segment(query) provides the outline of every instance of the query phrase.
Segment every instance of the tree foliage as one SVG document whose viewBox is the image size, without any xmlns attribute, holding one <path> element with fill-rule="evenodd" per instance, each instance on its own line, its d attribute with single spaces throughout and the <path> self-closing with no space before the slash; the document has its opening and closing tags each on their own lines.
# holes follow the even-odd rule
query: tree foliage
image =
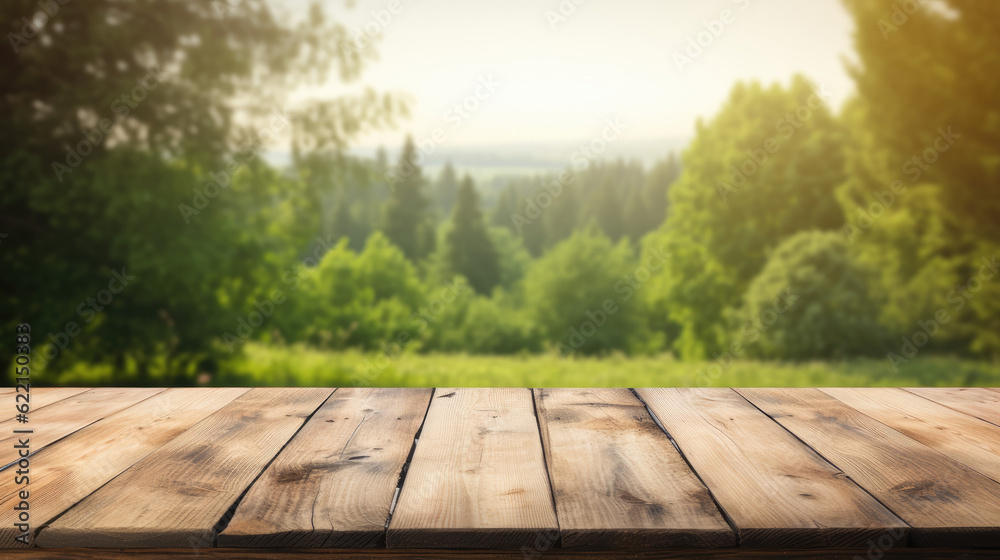
<svg viewBox="0 0 1000 560">
<path fill-rule="evenodd" d="M 478 197 L 472 179 L 467 176 L 462 180 L 451 220 L 451 226 L 446 239 L 448 267 L 451 274 L 464 276 L 479 294 L 489 294 L 502 278 L 497 252 L 487 231 L 479 205 Z"/>
<path fill-rule="evenodd" d="M 738 341 L 746 356 L 771 359 L 832 359 L 877 354 L 886 350 L 887 334 L 878 321 L 879 306 L 869 293 L 870 272 L 854 261 L 844 237 L 838 232 L 808 231 L 793 235 L 777 247 L 758 276 L 752 280 L 743 298 L 743 305 L 733 314 L 737 326 L 731 333 L 731 340 Z"/>
<path fill-rule="evenodd" d="M 899 332 L 908 332 L 946 306 L 950 310 L 949 296 L 966 293 L 964 286 L 1000 249 L 1000 161 L 1000 114 L 994 101 L 1000 94 L 1000 40 L 994 28 L 1000 12 L 998 3 L 957 0 L 918 4 L 918 9 L 902 12 L 887 0 L 872 2 L 849 0 L 845 2 L 858 27 L 854 39 L 859 61 L 850 68 L 859 92 L 845 116 L 852 132 L 847 164 L 848 177 L 839 194 L 846 216 L 845 233 L 861 259 L 882 271 L 876 287 L 888 301 L 881 316 L 884 324 Z M 1000 319 L 995 311 L 1000 307 L 1000 284 L 991 281 L 958 311 L 959 318 L 932 341 L 940 349 L 1000 356 Z M 901 91 L 920 93 L 900 96 Z"/>
<path fill-rule="evenodd" d="M 756 84 L 736 84 L 722 110 L 709 122 L 697 124 L 697 133 L 684 157 L 684 171 L 678 183 L 669 190 L 670 214 L 656 237 L 671 255 L 671 262 L 659 284 L 661 302 L 656 307 L 667 312 L 682 330 L 674 346 L 684 357 L 704 358 L 720 350 L 726 337 L 724 314 L 738 305 L 747 286 L 765 264 L 771 251 L 785 238 L 801 230 L 837 228 L 843 220 L 833 192 L 843 180 L 842 129 L 825 104 L 824 94 L 803 78 L 796 77 L 787 89 L 776 85 L 766 88 Z"/>
</svg>

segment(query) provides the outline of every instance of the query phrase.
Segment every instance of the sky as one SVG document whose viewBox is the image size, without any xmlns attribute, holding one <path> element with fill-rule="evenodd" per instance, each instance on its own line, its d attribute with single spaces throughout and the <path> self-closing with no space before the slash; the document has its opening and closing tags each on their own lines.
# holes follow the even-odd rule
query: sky
<svg viewBox="0 0 1000 560">
<path fill-rule="evenodd" d="M 344 0 L 324 0 L 328 12 L 364 41 L 366 29 L 377 34 L 378 59 L 369 63 L 358 82 L 345 85 L 338 81 L 294 93 L 293 98 L 347 96 L 365 87 L 409 95 L 412 115 L 396 128 L 365 133 L 355 144 L 355 153 L 368 154 L 383 145 L 394 155 L 407 134 L 426 142 L 442 129 L 429 165 L 440 165 L 446 158 L 475 165 L 468 154 L 488 153 L 491 160 L 499 154 L 519 152 L 504 165 L 533 165 L 538 157 L 554 166 L 603 132 L 610 118 L 625 128 L 606 155 L 622 155 L 648 161 L 684 146 L 693 135 L 697 118 L 709 118 L 718 111 L 736 81 L 789 82 L 794 73 L 802 74 L 831 93 L 836 108 L 854 91 L 843 60 L 852 56 L 852 22 L 839 0 L 357 0 L 348 10 Z M 290 0 L 283 8 L 304 13 L 307 0 Z"/>
</svg>

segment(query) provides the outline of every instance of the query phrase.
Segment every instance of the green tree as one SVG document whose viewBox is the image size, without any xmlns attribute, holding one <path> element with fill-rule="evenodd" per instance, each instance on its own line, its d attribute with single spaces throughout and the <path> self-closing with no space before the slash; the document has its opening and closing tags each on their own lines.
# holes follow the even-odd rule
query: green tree
<svg viewBox="0 0 1000 560">
<path fill-rule="evenodd" d="M 651 212 L 651 210 L 643 195 L 642 191 L 635 190 L 630 193 L 624 206 L 622 222 L 625 233 L 632 243 L 638 243 L 644 235 L 650 231 L 647 227 L 651 220 L 649 216 Z"/>
<path fill-rule="evenodd" d="M 502 227 L 506 228 L 512 232 L 516 232 L 514 221 L 510 218 L 517 210 L 518 196 L 515 185 L 511 183 L 502 190 L 497 200 L 497 202 L 490 216 L 490 225 L 497 227 Z"/>
<path fill-rule="evenodd" d="M 509 229 L 501 227 L 490 227 L 488 231 L 492 243 L 496 250 L 500 269 L 500 276 L 499 285 L 509 290 L 515 287 L 525 274 L 531 264 L 531 255 L 524 246 L 522 239 L 512 233 Z"/>
<path fill-rule="evenodd" d="M 288 92 L 304 84 L 324 82 L 332 70 L 343 80 L 355 79 L 371 49 L 356 50 L 345 28 L 329 20 L 318 7 L 298 24 L 276 16 L 267 1 L 253 0 L 228 4 L 223 18 L 210 3 L 95 2 L 62 4 L 46 25 L 27 34 L 22 18 L 38 12 L 38 2 L 15 0 L 0 6 L 0 18 L 7 23 L 11 48 L 0 50 L 4 79 L 0 85 L 0 116 L 5 134 L 0 141 L 0 220 L 4 225 L 0 311 L 4 328 L 21 321 L 31 322 L 36 351 L 51 358 L 39 373 L 51 380 L 75 360 L 113 365 L 119 383 L 190 383 L 204 362 L 218 357 L 217 342 L 262 290 L 258 285 L 278 258 L 293 258 L 298 247 L 317 231 L 318 221 L 281 235 L 282 246 L 249 231 L 261 226 L 262 207 L 283 215 L 289 209 L 282 197 L 303 195 L 302 185 L 264 169 L 259 158 L 268 137 L 289 132 L 301 154 L 307 147 L 342 147 L 367 128 L 399 110 L 396 100 L 375 94 L 304 102 L 301 111 L 280 112 Z M 107 302 L 110 281 L 118 292 Z M 154 366 L 163 377 L 152 378 Z"/>
<path fill-rule="evenodd" d="M 448 267 L 451 273 L 464 276 L 477 293 L 489 294 L 500 281 L 501 273 L 497 252 L 488 233 L 479 207 L 478 198 L 472 179 L 467 174 L 460 185 L 451 221 L 451 228 L 446 237 Z"/>
<path fill-rule="evenodd" d="M 680 176 L 680 164 L 675 153 L 671 152 L 667 158 L 656 163 L 645 178 L 642 199 L 646 206 L 646 222 L 644 226 L 646 232 L 652 231 L 661 226 L 666 218 L 669 204 L 668 193 L 670 187 Z"/>
<path fill-rule="evenodd" d="M 751 283 L 744 297 L 743 305 L 734 315 L 736 326 L 731 339 L 739 344 L 728 348 L 732 352 L 758 358 L 803 360 L 814 359 L 835 359 L 886 352 L 887 333 L 878 322 L 879 305 L 869 293 L 870 273 L 853 259 L 845 239 L 839 232 L 810 232 L 798 233 L 784 241 L 774 252 L 761 272 Z"/>
<path fill-rule="evenodd" d="M 362 226 L 354 217 L 352 213 L 351 205 L 347 194 L 340 196 L 336 205 L 333 218 L 332 231 L 332 236 L 334 239 L 347 238 L 351 247 L 356 248 L 360 246 L 364 243 L 364 236 L 362 232 Z"/>
<path fill-rule="evenodd" d="M 533 257 L 537 258 L 542 254 L 546 246 L 547 236 L 544 218 L 546 210 L 540 208 L 535 200 L 538 189 L 532 189 L 532 196 L 526 196 L 517 201 L 517 217 L 519 221 L 515 225 L 515 232 L 521 236 L 525 246 Z"/>
<path fill-rule="evenodd" d="M 546 226 L 546 240 L 548 245 L 552 246 L 569 237 L 579 226 L 579 201 L 576 187 L 572 184 L 565 184 L 557 197 L 553 197 L 552 205 L 546 211 L 545 220 Z"/>
<path fill-rule="evenodd" d="M 669 189 L 670 216 L 650 242 L 665 247 L 671 262 L 656 284 L 659 292 L 653 300 L 654 308 L 666 311 L 682 331 L 673 345 L 684 358 L 702 359 L 720 350 L 727 336 L 725 312 L 739 305 L 742 294 L 767 261 L 770 253 L 782 240 L 802 230 L 838 228 L 844 221 L 833 191 L 844 180 L 842 130 L 826 106 L 824 95 L 805 79 L 796 77 L 787 89 L 776 85 L 767 89 L 757 84 L 736 84 L 722 110 L 708 123 L 699 122 L 694 140 L 684 155 L 684 170 L 680 179 Z"/>
<path fill-rule="evenodd" d="M 425 185 L 421 168 L 416 162 L 417 154 L 415 146 L 411 137 L 407 137 L 397 166 L 386 173 L 391 191 L 391 197 L 386 204 L 383 230 L 390 241 L 399 247 L 410 261 L 417 262 L 433 251 L 434 229 L 428 214 L 429 202 L 423 192 Z"/>
<path fill-rule="evenodd" d="M 902 12 L 895 2 L 846 0 L 845 4 L 856 23 L 855 42 L 858 59 L 849 69 L 857 85 L 857 95 L 845 112 L 852 138 L 847 152 L 848 178 L 839 193 L 847 219 L 845 232 L 859 258 L 882 273 L 876 286 L 887 301 L 881 321 L 897 333 L 909 333 L 944 307 L 954 314 L 949 326 L 931 341 L 940 350 L 968 352 L 1000 357 L 1000 281 L 987 282 L 975 295 L 956 285 L 965 285 L 1000 249 L 1000 170 L 996 149 L 1000 142 L 1000 119 L 995 101 L 1000 94 L 1000 37 L 995 31 L 1000 3 L 963 0 L 918 3 L 915 12 Z M 972 296 L 961 309 L 953 309 L 948 297 Z M 901 90 L 920 94 L 900 95 Z"/>
<path fill-rule="evenodd" d="M 589 214 L 600 229 L 615 243 L 625 235 L 625 229 L 622 207 L 625 202 L 623 196 L 626 192 L 607 179 L 599 188 L 591 199 L 591 206 Z"/>
<path fill-rule="evenodd" d="M 434 193 L 434 203 L 441 220 L 445 220 L 450 216 L 457 199 L 459 187 L 455 170 L 450 160 L 442 170 L 435 184 Z"/>
<path fill-rule="evenodd" d="M 409 338 L 416 338 L 413 315 L 425 302 L 425 292 L 412 263 L 380 233 L 376 232 L 368 240 L 362 253 L 352 252 L 344 238 L 324 255 L 318 266 L 297 276 L 291 287 L 295 288 L 293 309 L 276 316 L 276 324 L 290 341 L 304 341 L 319 347 L 334 348 L 357 346 L 370 349 L 397 338 L 398 333 L 410 333 Z"/>
<path fill-rule="evenodd" d="M 636 268 L 632 252 L 625 240 L 615 246 L 602 232 L 589 228 L 577 232 L 535 261 L 524 280 L 525 304 L 531 320 L 545 343 L 559 348 L 561 352 L 589 354 L 618 350 L 627 351 L 638 349 L 646 342 L 641 307 L 633 289 L 628 286 L 626 279 Z"/>
</svg>

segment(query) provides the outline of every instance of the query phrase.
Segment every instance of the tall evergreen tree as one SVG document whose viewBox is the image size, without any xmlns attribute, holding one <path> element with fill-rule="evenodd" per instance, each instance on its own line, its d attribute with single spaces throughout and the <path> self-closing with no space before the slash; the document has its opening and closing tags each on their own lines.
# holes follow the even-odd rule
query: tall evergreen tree
<svg viewBox="0 0 1000 560">
<path fill-rule="evenodd" d="M 623 196 L 621 191 L 612 180 L 606 179 L 591 198 L 588 217 L 593 219 L 606 236 L 615 243 L 625 234 L 625 224 L 622 216 Z"/>
<path fill-rule="evenodd" d="M 479 294 L 489 294 L 500 281 L 500 266 L 497 252 L 487 231 L 479 206 L 478 196 L 471 178 L 466 174 L 457 193 L 457 199 L 452 218 L 451 228 L 446 237 L 448 265 L 452 273 L 464 276 Z"/>
<path fill-rule="evenodd" d="M 643 200 L 646 205 L 647 215 L 646 231 L 652 231 L 659 227 L 665 220 L 669 203 L 668 194 L 669 188 L 680 176 L 681 167 L 676 154 L 672 151 L 667 158 L 658 162 L 646 176 L 643 188 Z"/>
<path fill-rule="evenodd" d="M 523 239 L 525 245 L 532 257 L 537 258 L 542 254 L 546 246 L 547 234 L 544 219 L 546 210 L 542 209 L 539 216 L 539 208 L 534 199 L 539 190 L 537 188 L 527 192 L 535 193 L 531 196 L 526 196 L 520 199 L 517 203 L 518 215 L 524 219 L 518 222 L 516 231 Z"/>
<path fill-rule="evenodd" d="M 554 197 L 550 208 L 546 210 L 545 220 L 547 225 L 546 232 L 546 242 L 549 247 L 553 246 L 563 240 L 569 238 L 578 227 L 579 211 L 579 204 L 576 185 L 568 184 L 563 187 L 558 197 Z"/>
<path fill-rule="evenodd" d="M 510 216 L 518 210 L 518 200 L 516 187 L 514 183 L 510 183 L 501 192 L 490 218 L 490 224 L 495 227 L 504 227 L 515 233 L 515 225 Z"/>
<path fill-rule="evenodd" d="M 625 232 L 632 243 L 636 243 L 647 233 L 652 230 L 647 228 L 651 221 L 650 216 L 651 210 L 646 202 L 642 191 L 638 190 L 633 190 L 629 195 L 624 208 L 623 219 Z"/>
<path fill-rule="evenodd" d="M 346 193 L 342 193 L 335 208 L 332 223 L 332 239 L 349 238 L 349 245 L 352 250 L 359 250 L 363 249 L 367 235 L 365 231 L 365 224 L 356 220 L 352 212 L 350 198 Z"/>
<path fill-rule="evenodd" d="M 423 192 L 425 184 L 420 166 L 416 164 L 416 150 L 412 137 L 407 137 L 398 164 L 386 172 L 386 177 L 391 193 L 385 209 L 383 230 L 390 241 L 401 249 L 406 257 L 415 262 L 420 260 L 433 249 L 433 228 L 428 215 L 428 200 Z"/>
<path fill-rule="evenodd" d="M 450 215 L 455 204 L 459 187 L 457 177 L 452 163 L 448 162 L 442 170 L 436 182 L 433 197 L 435 207 L 441 220 L 446 220 Z"/>
</svg>

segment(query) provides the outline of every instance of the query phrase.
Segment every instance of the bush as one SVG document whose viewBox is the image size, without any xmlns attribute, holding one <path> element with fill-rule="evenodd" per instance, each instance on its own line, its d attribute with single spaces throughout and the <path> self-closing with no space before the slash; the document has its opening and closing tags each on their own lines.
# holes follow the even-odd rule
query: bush
<svg viewBox="0 0 1000 560">
<path fill-rule="evenodd" d="M 885 352 L 886 333 L 877 320 L 880 309 L 869 294 L 867 272 L 852 258 L 846 241 L 841 233 L 813 231 L 794 235 L 778 246 L 759 275 L 753 280 L 744 296 L 743 306 L 733 315 L 738 323 L 730 349 L 736 355 L 738 348 L 753 357 L 800 360 L 837 358 Z"/>
<path fill-rule="evenodd" d="M 335 348 L 358 346 L 370 349 L 395 338 L 402 331 L 414 330 L 413 314 L 425 301 L 424 286 L 420 283 L 415 269 L 398 248 L 393 245 L 379 232 L 370 236 L 362 253 L 353 253 L 344 238 L 326 254 L 316 268 L 303 273 L 301 293 L 295 296 L 298 308 L 296 315 L 298 329 L 293 329 L 292 340 L 303 340 L 320 347 Z"/>
<path fill-rule="evenodd" d="M 578 232 L 554 247 L 534 263 L 525 278 L 524 287 L 528 316 L 537 328 L 543 342 L 559 347 L 563 353 L 579 352 L 585 354 L 645 348 L 649 332 L 644 326 L 634 287 L 628 284 L 628 278 L 635 273 L 637 265 L 626 240 L 614 246 L 609 239 L 596 230 Z"/>
</svg>

